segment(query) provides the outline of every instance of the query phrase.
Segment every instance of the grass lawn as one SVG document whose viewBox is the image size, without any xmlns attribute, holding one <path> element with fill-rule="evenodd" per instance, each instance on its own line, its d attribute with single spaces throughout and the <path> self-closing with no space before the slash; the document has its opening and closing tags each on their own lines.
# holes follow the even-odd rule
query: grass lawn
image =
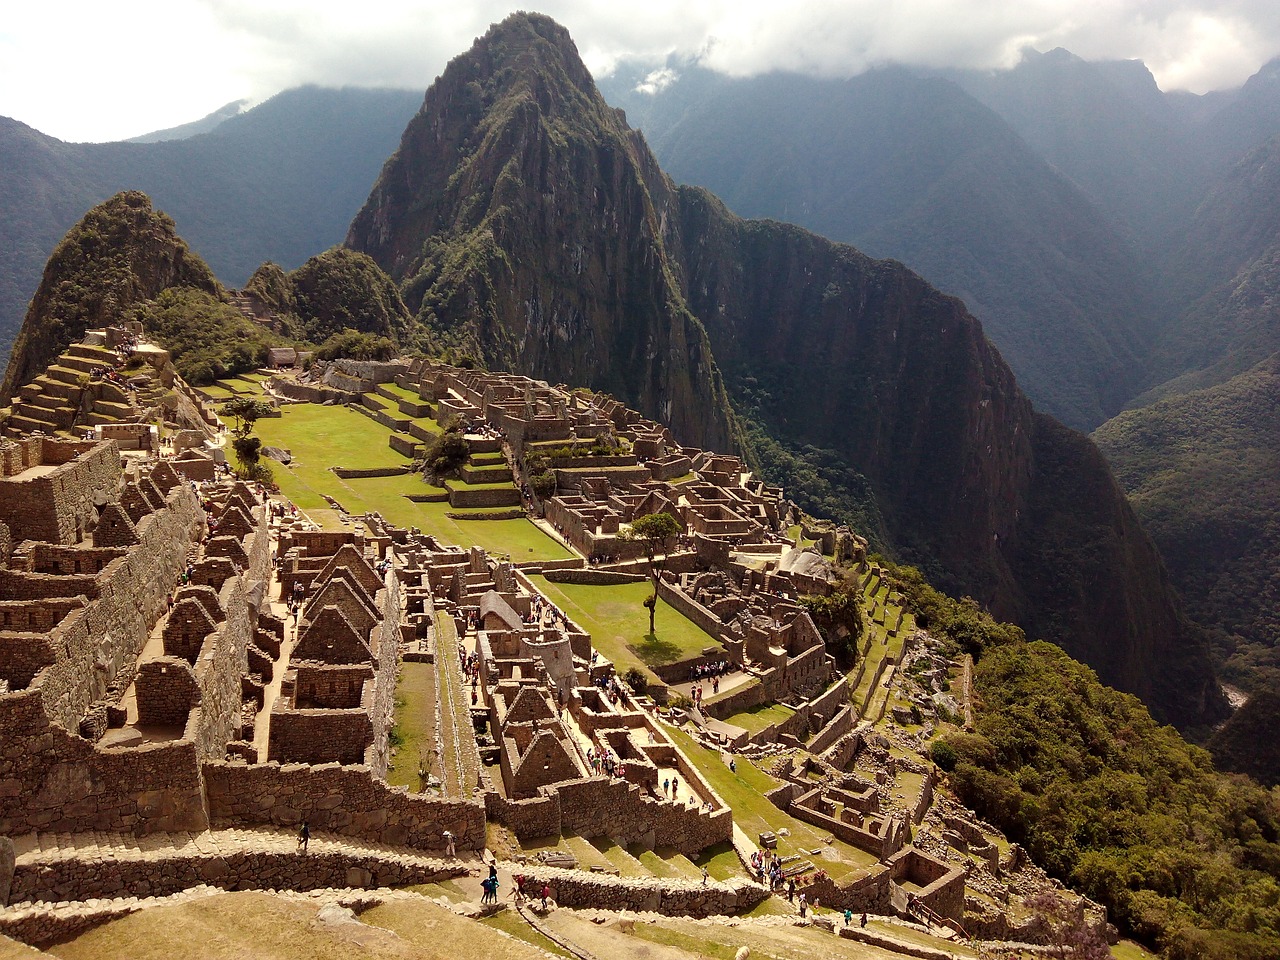
<svg viewBox="0 0 1280 960">
<path fill-rule="evenodd" d="M 446 542 L 465 547 L 477 545 L 496 555 L 510 555 L 513 561 L 568 559 L 574 555 L 526 519 L 483 521 L 456 520 L 445 516 L 454 510 L 446 503 L 417 503 L 407 500 L 404 495 L 432 490 L 416 474 L 343 480 L 329 469 L 332 465 L 360 468 L 402 466 L 409 462 L 386 443 L 391 430 L 346 407 L 305 404 L 284 405 L 281 417 L 259 420 L 255 429 L 265 444 L 289 449 L 294 459 L 290 465 L 270 464 L 283 493 L 309 513 L 327 509 L 324 494 L 334 498 L 353 515 L 376 511 L 393 524 L 417 528 Z M 313 517 L 328 529 L 342 529 L 334 514 L 320 514 Z"/>
<path fill-rule="evenodd" d="M 413 792 L 419 791 L 418 761 L 435 749 L 435 678 L 433 664 L 406 662 L 401 665 L 396 688 L 396 701 L 393 734 L 401 739 L 386 777 L 389 784 L 406 786 Z"/>
<path fill-rule="evenodd" d="M 398 398 L 412 401 L 418 403 L 429 402 L 421 399 L 416 390 L 411 390 L 400 386 L 392 382 L 378 385 L 380 389 L 395 395 Z"/>
<path fill-rule="evenodd" d="M 720 647 L 719 641 L 663 601 L 659 601 L 656 620 L 656 635 L 648 635 L 648 614 L 642 603 L 653 592 L 648 582 L 605 586 L 552 583 L 539 576 L 533 578 L 540 590 L 571 618 L 591 634 L 593 646 L 614 663 L 620 671 L 638 665 L 656 666 L 676 662 L 700 655 L 705 647 Z"/>
<path fill-rule="evenodd" d="M 398 934 L 399 957 L 408 958 L 448 957 L 452 960 L 521 960 L 537 958 L 545 960 L 546 954 L 523 939 L 516 939 L 514 925 L 508 936 L 503 923 L 483 924 L 458 916 L 451 911 L 424 898 L 419 902 L 411 900 L 396 900 L 371 909 L 359 915 L 361 922 L 374 928 L 380 927 Z M 346 958 L 367 956 L 349 943 Z M 249 950 L 244 956 L 263 956 Z"/>
<path fill-rule="evenodd" d="M 778 852 L 784 856 L 799 854 L 837 880 L 877 863 L 876 856 L 837 840 L 826 844 L 828 833 L 790 816 L 777 808 L 765 798 L 764 793 L 779 784 L 745 758 L 736 758 L 736 772 L 731 772 L 717 751 L 702 747 L 683 731 L 667 727 L 668 731 L 684 754 L 697 768 L 712 787 L 732 808 L 734 820 L 752 839 L 765 830 L 777 833 L 783 827 L 789 828 L 790 836 L 778 838 Z M 821 847 L 822 852 L 816 855 L 808 852 Z"/>
<path fill-rule="evenodd" d="M 746 877 L 746 872 L 731 843 L 726 842 L 717 844 L 704 850 L 694 859 L 694 863 L 700 868 L 705 867 L 713 880 L 728 880 L 735 877 Z"/>
<path fill-rule="evenodd" d="M 774 724 L 779 723 L 794 715 L 795 711 L 783 704 L 772 704 L 757 707 L 749 710 L 734 714 L 726 718 L 725 722 L 742 728 L 752 733 L 757 733 Z"/>
</svg>

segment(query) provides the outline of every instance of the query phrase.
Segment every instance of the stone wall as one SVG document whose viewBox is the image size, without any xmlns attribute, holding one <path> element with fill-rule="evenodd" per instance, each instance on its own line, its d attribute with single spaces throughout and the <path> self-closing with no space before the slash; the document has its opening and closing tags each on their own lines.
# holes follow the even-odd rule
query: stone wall
<svg viewBox="0 0 1280 960">
<path fill-rule="evenodd" d="M 659 582 L 658 591 L 660 597 L 686 617 L 715 638 L 723 638 L 724 628 L 719 618 L 707 608 L 690 597 L 681 589 L 663 580 Z"/>
<path fill-rule="evenodd" d="M 811 904 L 817 898 L 823 906 L 839 910 L 848 909 L 856 913 L 888 914 L 892 912 L 891 879 L 889 869 L 882 865 L 875 865 L 862 875 L 844 879 L 841 883 L 836 883 L 828 874 L 813 878 L 801 888 Z"/>
<path fill-rule="evenodd" d="M 551 898 L 559 905 L 573 907 L 596 907 L 601 909 L 643 911 L 673 916 L 702 917 L 746 912 L 767 899 L 770 893 L 765 886 L 748 881 L 712 882 L 704 886 L 697 880 L 646 878 L 624 878 L 549 867 L 538 866 L 525 869 L 527 894 L 534 897 L 544 884 L 551 888 Z"/>
<path fill-rule="evenodd" d="M 50 720 L 43 707 L 41 690 L 33 688 L 0 696 L 0 741 L 6 748 L 0 755 L 0 834 L 16 835 L 35 831 L 72 833 L 93 830 L 135 834 L 205 829 L 208 823 L 202 799 L 202 783 L 194 744 L 188 739 L 123 748 L 98 749 Z"/>
<path fill-rule="evenodd" d="M 303 762 L 314 764 L 334 763 L 354 765 L 363 763 L 367 750 L 373 742 L 373 731 L 368 713 L 362 709 L 293 709 L 284 697 L 277 700 L 270 717 L 269 760 Z"/>
<path fill-rule="evenodd" d="M 900 884 L 908 881 L 923 888 L 914 897 L 944 918 L 962 920 L 964 911 L 966 870 L 925 854 L 914 847 L 907 847 L 886 860 L 893 882 Z"/>
<path fill-rule="evenodd" d="M 365 767 L 342 767 L 335 764 L 312 766 L 271 762 L 252 766 L 222 763 L 206 763 L 203 768 L 211 821 L 220 826 L 275 826 L 294 827 L 305 818 L 313 829 L 391 845 L 408 845 L 419 849 L 438 850 L 444 847 L 442 832 L 447 829 L 453 833 L 459 849 L 482 849 L 485 844 L 485 808 L 479 801 L 437 800 L 386 784 Z"/>
<path fill-rule="evenodd" d="M 21 866 L 15 873 L 10 898 L 13 903 L 42 901 L 83 900 L 126 896 L 141 897 L 164 897 L 202 884 L 233 890 L 265 889 L 306 890 L 325 888 L 398 886 L 436 882 L 466 874 L 464 865 L 442 861 L 405 862 L 372 852 L 312 850 L 305 854 L 291 851 L 242 850 L 232 852 L 161 856 L 155 859 L 107 859 L 88 861 L 65 858 Z"/>
<path fill-rule="evenodd" d="M 711 812 L 674 802 L 654 800 L 644 795 L 638 787 L 621 780 L 593 777 L 559 784 L 554 788 L 560 796 L 562 831 L 573 831 L 584 837 L 609 836 L 622 845 L 638 842 L 647 847 L 669 846 L 683 853 L 697 853 L 709 846 L 732 840 L 732 813 L 727 807 Z"/>
<path fill-rule="evenodd" d="M 47 439 L 41 445 L 41 463 L 45 465 L 53 463 L 61 464 L 51 472 L 25 479 L 6 479 L 0 482 L 0 520 L 10 528 L 15 544 L 25 540 L 37 540 L 63 544 L 77 543 L 92 526 L 95 518 L 94 499 L 96 495 L 105 502 L 114 497 L 120 481 L 119 449 L 113 441 L 100 442 L 86 450 L 84 444 L 70 445 Z M 71 453 L 74 459 L 62 460 L 67 453 Z"/>
<path fill-rule="evenodd" d="M 140 543 L 125 556 L 113 561 L 96 577 L 96 602 L 72 612 L 56 627 L 51 638 L 59 659 L 33 681 L 42 689 L 45 709 L 66 729 L 75 730 L 89 704 L 104 697 L 114 678 L 123 670 L 131 669 L 153 626 L 167 608 L 168 592 L 186 564 L 189 546 L 198 538 L 204 522 L 204 514 L 190 486 L 179 485 L 170 490 L 165 509 L 146 515 L 138 525 Z"/>
</svg>

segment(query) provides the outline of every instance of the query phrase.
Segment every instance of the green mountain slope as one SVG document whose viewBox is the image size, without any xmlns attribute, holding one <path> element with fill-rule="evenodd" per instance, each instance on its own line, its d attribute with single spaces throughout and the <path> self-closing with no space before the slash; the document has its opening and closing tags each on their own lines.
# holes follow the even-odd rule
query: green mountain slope
<svg viewBox="0 0 1280 960">
<path fill-rule="evenodd" d="M 1144 524 L 1159 545 L 1175 585 L 1186 600 L 1191 616 L 1212 629 L 1214 646 L 1224 666 L 1224 677 L 1251 690 L 1280 683 L 1280 480 L 1280 354 L 1274 355 L 1225 383 L 1191 393 L 1172 396 L 1144 408 L 1126 412 L 1096 430 L 1093 437 L 1108 458 Z"/>
<path fill-rule="evenodd" d="M 704 190 L 674 187 L 635 132 L 601 98 L 565 30 L 543 16 L 516 15 L 494 28 L 441 74 L 348 234 L 348 246 L 367 252 L 402 284 L 406 301 L 440 341 L 528 374 L 605 388 L 698 442 L 713 446 L 744 416 L 751 456 L 763 441 L 781 460 L 816 448 L 856 473 L 842 478 L 875 501 L 846 515 L 880 517 L 888 547 L 929 563 L 947 585 L 971 593 L 1005 617 L 1038 625 L 1077 656 L 1099 662 L 1108 679 L 1142 695 L 1162 717 L 1190 725 L 1217 716 L 1222 709 L 1201 639 L 1167 587 L 1161 562 L 1090 442 L 1032 410 L 1010 371 L 961 302 L 941 294 L 907 269 L 784 224 L 740 220 Z"/>
</svg>

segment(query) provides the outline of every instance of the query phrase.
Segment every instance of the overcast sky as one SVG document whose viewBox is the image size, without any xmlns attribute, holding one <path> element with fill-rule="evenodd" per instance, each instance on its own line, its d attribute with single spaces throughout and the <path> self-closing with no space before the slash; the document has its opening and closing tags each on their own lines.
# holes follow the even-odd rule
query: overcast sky
<svg viewBox="0 0 1280 960">
<path fill-rule="evenodd" d="M 67 141 L 119 139 L 190 121 L 238 98 L 258 101 L 298 83 L 426 88 L 449 60 L 517 5 L 493 0 L 9 0 L 0 22 L 0 112 Z M 686 0 L 547 0 L 536 7 L 569 27 L 588 66 L 601 76 L 623 57 L 661 62 L 667 55 L 698 56 L 707 67 L 740 75 L 781 68 L 844 77 L 887 62 L 931 66 L 1008 67 L 1027 45 L 1045 51 L 1060 45 L 1087 59 L 1141 58 L 1164 88 L 1203 91 L 1237 86 L 1280 50 L 1280 3 L 1275 0 Z"/>
</svg>

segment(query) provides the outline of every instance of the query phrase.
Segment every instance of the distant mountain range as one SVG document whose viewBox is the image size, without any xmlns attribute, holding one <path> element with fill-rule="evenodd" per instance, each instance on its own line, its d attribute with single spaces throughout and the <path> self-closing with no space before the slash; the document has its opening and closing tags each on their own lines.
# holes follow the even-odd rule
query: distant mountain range
<svg viewBox="0 0 1280 960">
<path fill-rule="evenodd" d="M 242 285 L 261 261 L 271 259 L 290 269 L 340 241 L 407 121 L 421 104 L 421 91 L 301 88 L 284 92 L 249 111 L 228 117 L 208 132 L 184 139 L 150 143 L 67 144 L 15 121 L 0 117 L 0 350 L 7 352 L 54 245 L 89 207 L 124 189 L 141 189 L 176 220 L 180 232 L 201 252 L 221 281 L 232 286 Z"/>
</svg>

